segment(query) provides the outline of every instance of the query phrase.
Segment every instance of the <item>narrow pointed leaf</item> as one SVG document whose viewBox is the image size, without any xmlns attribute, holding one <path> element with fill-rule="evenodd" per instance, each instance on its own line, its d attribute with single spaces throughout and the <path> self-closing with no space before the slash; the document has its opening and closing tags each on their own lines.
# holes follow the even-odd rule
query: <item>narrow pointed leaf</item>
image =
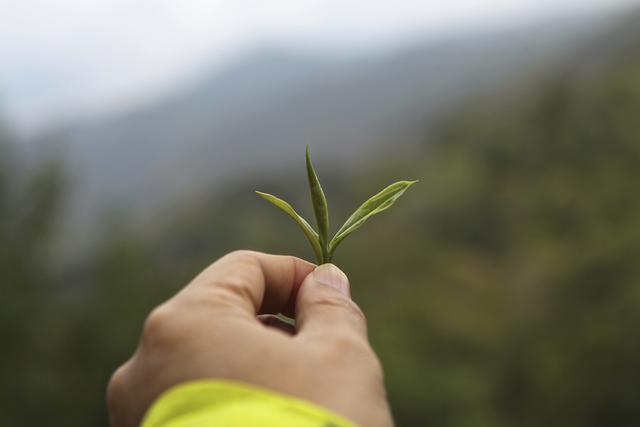
<svg viewBox="0 0 640 427">
<path fill-rule="evenodd" d="M 304 218 L 299 215 L 290 204 L 279 198 L 270 194 L 256 191 L 257 194 L 279 208 L 296 221 L 296 222 L 305 234 L 313 249 L 319 263 L 322 263 L 323 257 L 323 253 L 319 241 L 318 235 Z"/>
<path fill-rule="evenodd" d="M 349 218 L 332 239 L 329 246 L 329 255 L 331 256 L 341 241 L 354 231 L 361 227 L 370 217 L 383 211 L 391 207 L 400 196 L 412 185 L 419 181 L 399 181 L 387 187 L 377 194 L 372 197 L 361 205 Z"/>
<path fill-rule="evenodd" d="M 323 255 L 326 256 L 327 252 L 329 225 L 329 214 L 327 201 L 319 180 L 312 163 L 309 154 L 309 147 L 307 144 L 306 151 L 306 165 L 310 191 L 315 215 L 318 227 L 318 231 L 320 243 L 323 250 Z"/>
</svg>

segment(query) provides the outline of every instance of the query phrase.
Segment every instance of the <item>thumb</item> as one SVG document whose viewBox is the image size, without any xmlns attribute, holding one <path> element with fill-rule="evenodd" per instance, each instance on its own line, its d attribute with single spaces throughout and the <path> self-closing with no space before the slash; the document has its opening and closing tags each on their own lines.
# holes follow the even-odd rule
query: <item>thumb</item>
<svg viewBox="0 0 640 427">
<path fill-rule="evenodd" d="M 333 264 L 323 264 L 317 268 L 305 278 L 298 291 L 296 302 L 296 321 L 298 332 L 301 336 L 343 333 L 354 333 L 366 339 L 366 320 L 360 308 L 351 300 L 349 281 L 345 273 Z"/>
</svg>

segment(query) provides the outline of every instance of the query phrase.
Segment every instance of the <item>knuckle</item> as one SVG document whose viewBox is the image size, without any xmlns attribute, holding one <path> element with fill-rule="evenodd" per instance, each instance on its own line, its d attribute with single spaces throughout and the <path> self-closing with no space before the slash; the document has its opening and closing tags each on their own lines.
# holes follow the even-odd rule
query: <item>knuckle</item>
<svg viewBox="0 0 640 427">
<path fill-rule="evenodd" d="M 106 401 L 108 410 L 112 413 L 117 412 L 124 397 L 124 392 L 127 388 L 126 381 L 126 376 L 127 364 L 121 366 L 114 372 L 109 381 L 107 386 Z"/>
<path fill-rule="evenodd" d="M 248 288 L 239 284 L 221 283 L 216 289 L 211 291 L 208 298 L 201 302 L 210 309 L 220 313 L 227 312 L 231 312 L 237 310 L 239 304 L 243 304 L 246 298 L 250 298 L 250 292 Z"/>
<path fill-rule="evenodd" d="M 333 292 L 322 292 L 312 296 L 311 299 L 310 304 L 315 307 L 344 309 L 348 306 L 348 300 L 344 297 Z"/>
<path fill-rule="evenodd" d="M 158 343 L 166 340 L 170 336 L 172 327 L 170 327 L 176 318 L 173 308 L 168 303 L 164 303 L 153 310 L 147 317 L 144 323 L 142 335 L 143 344 Z"/>
<path fill-rule="evenodd" d="M 244 296 L 245 292 L 250 288 L 252 281 L 253 276 L 252 276 L 251 272 L 244 269 L 240 269 L 236 271 L 235 270 L 234 274 L 224 278 L 224 279 L 217 282 L 218 287 Z"/>
<path fill-rule="evenodd" d="M 229 253 L 223 257 L 224 259 L 236 262 L 243 263 L 254 263 L 257 261 L 257 257 L 258 253 L 254 251 L 242 249 L 240 250 L 236 250 Z"/>
<path fill-rule="evenodd" d="M 358 305 L 349 298 L 345 297 L 334 292 L 329 293 L 323 293 L 315 296 L 314 299 L 311 303 L 316 306 L 326 307 L 339 309 L 347 313 L 354 321 L 366 326 L 366 317 L 365 315 Z"/>
<path fill-rule="evenodd" d="M 360 307 L 354 302 L 351 299 L 347 299 L 346 308 L 353 317 L 358 319 L 363 325 L 366 325 L 367 321 L 366 317 L 364 313 Z"/>
<path fill-rule="evenodd" d="M 230 264 L 229 274 L 226 275 L 223 280 L 218 280 L 216 284 L 220 286 L 229 288 L 233 290 L 243 289 L 250 285 L 258 277 L 262 275 L 261 265 L 256 252 L 245 250 L 238 250 L 227 255 L 223 258 Z"/>
<path fill-rule="evenodd" d="M 296 268 L 300 259 L 294 256 L 290 255 L 280 255 L 285 259 L 288 264 L 287 268 L 291 271 L 296 271 Z"/>
<path fill-rule="evenodd" d="M 252 280 L 250 274 L 240 272 L 232 277 L 228 277 L 223 281 L 218 282 L 215 290 L 211 294 L 212 301 L 210 302 L 225 305 L 237 306 L 239 301 L 253 300 L 252 289 Z"/>
<path fill-rule="evenodd" d="M 253 290 L 255 283 L 263 278 L 262 268 L 256 252 L 245 250 L 240 250 L 229 253 L 224 257 L 226 264 L 227 274 L 223 275 L 219 275 L 211 281 L 214 291 L 212 297 L 223 304 L 231 302 L 237 306 L 238 299 L 252 301 L 255 299 Z"/>
</svg>

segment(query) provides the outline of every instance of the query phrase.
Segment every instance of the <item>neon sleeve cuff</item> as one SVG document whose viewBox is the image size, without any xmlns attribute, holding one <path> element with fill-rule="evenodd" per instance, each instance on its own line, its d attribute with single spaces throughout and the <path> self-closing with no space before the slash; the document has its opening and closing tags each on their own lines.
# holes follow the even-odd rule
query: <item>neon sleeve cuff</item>
<svg viewBox="0 0 640 427">
<path fill-rule="evenodd" d="M 141 427 L 261 427 L 356 427 L 355 424 L 325 409 L 305 401 L 268 390 L 235 382 L 214 380 L 203 380 L 184 383 L 169 389 L 156 400 L 146 414 Z"/>
</svg>

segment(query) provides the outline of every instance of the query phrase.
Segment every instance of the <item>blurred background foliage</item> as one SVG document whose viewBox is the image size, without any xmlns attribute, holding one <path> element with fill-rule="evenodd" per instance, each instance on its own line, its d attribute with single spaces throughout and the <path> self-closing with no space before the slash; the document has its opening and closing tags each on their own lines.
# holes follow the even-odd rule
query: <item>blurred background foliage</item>
<svg viewBox="0 0 640 427">
<path fill-rule="evenodd" d="M 354 297 L 368 315 L 372 342 L 385 367 L 390 398 L 399 426 L 481 427 L 486 426 L 632 426 L 640 420 L 640 235 L 640 38 L 635 30 L 638 20 L 628 20 L 606 36 L 606 51 L 584 49 L 571 64 L 541 73 L 525 85 L 490 98 L 482 95 L 449 112 L 434 126 L 426 127 L 419 142 L 396 141 L 358 173 L 317 165 L 337 225 L 360 202 L 393 179 L 421 179 L 391 212 L 377 217 L 340 247 L 335 262 L 351 276 Z M 247 175 L 213 192 L 201 191 L 160 218 L 124 226 L 114 214 L 91 247 L 72 262 L 56 262 L 68 181 L 63 160 L 55 156 L 35 167 L 24 164 L 8 129 L 4 130 L 0 144 L 0 275 L 2 298 L 0 305 L 0 375 L 2 379 L 0 425 L 107 425 L 103 394 L 110 373 L 133 352 L 142 321 L 151 308 L 172 295 L 203 267 L 228 251 L 243 248 L 313 257 L 296 226 L 253 194 L 254 188 L 282 195 L 309 216 L 302 148 L 297 166 L 270 176 Z"/>
</svg>

